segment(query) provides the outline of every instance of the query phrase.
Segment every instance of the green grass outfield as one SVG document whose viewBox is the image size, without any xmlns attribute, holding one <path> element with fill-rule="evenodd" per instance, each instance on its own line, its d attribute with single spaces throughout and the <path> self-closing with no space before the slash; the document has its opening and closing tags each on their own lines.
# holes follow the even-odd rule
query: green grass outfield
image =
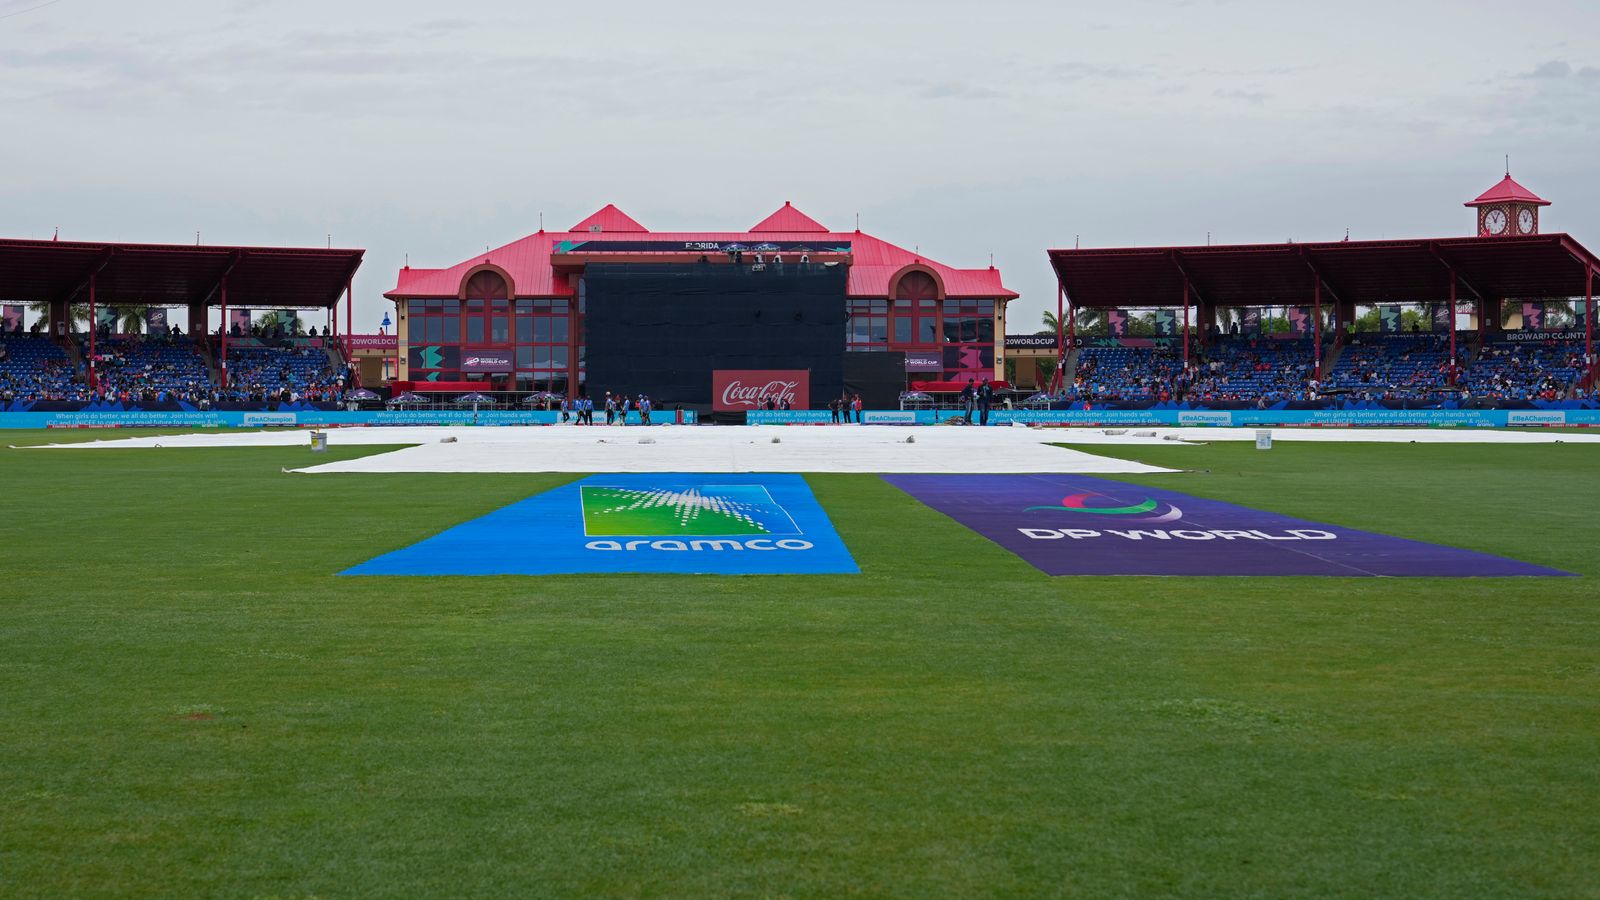
<svg viewBox="0 0 1600 900">
<path fill-rule="evenodd" d="M 762 577 L 336 578 L 331 573 L 568 480 L 570 475 L 282 475 L 311 458 L 305 448 L 0 453 L 0 895 L 455 896 L 589 894 L 1381 896 L 1600 896 L 1600 447 L 1281 444 L 1268 453 L 1238 444 L 1124 448 L 1131 458 L 1210 471 L 1128 479 L 1328 522 L 1492 552 L 1583 573 L 1580 579 L 1492 580 L 1264 579 L 1052 579 L 869 475 L 808 478 L 862 567 L 861 576 Z M 92 436 L 9 432 L 3 444 Z M 320 460 L 359 456 L 375 448 L 333 448 Z"/>
</svg>

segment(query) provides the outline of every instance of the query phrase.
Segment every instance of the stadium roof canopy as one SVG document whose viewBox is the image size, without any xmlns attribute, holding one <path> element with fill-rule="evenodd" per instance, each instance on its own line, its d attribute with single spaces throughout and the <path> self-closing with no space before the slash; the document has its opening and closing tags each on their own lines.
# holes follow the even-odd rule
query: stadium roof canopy
<svg viewBox="0 0 1600 900">
<path fill-rule="evenodd" d="M 1224 306 L 1297 306 L 1313 304 L 1320 277 L 1323 303 L 1431 302 L 1449 297 L 1451 271 L 1459 276 L 1459 299 L 1529 299 L 1585 296 L 1587 272 L 1593 271 L 1600 282 L 1600 259 L 1567 234 L 1528 236 L 1214 246 L 1049 250 L 1049 259 L 1073 306 L 1102 308 L 1170 307 L 1182 304 L 1186 278 L 1192 289 L 1191 302 Z"/>
<path fill-rule="evenodd" d="M 860 231 L 834 232 L 787 203 L 745 232 L 652 232 L 610 204 L 563 232 L 539 232 L 443 269 L 403 268 L 395 287 L 384 295 L 392 300 L 460 297 L 467 277 L 488 267 L 505 273 L 517 298 L 568 297 L 574 295 L 575 276 L 584 263 L 602 260 L 618 262 L 692 262 L 704 251 L 690 248 L 693 244 L 762 243 L 809 246 L 813 262 L 836 261 L 849 265 L 847 295 L 854 297 L 887 297 L 898 277 L 912 267 L 933 272 L 944 297 L 1014 300 L 1018 295 L 1004 286 L 997 268 L 961 269 L 939 263 Z M 606 244 L 630 246 L 631 250 L 606 250 Z M 786 250 L 793 262 L 797 252 Z M 847 248 L 837 253 L 827 248 Z"/>
<path fill-rule="evenodd" d="M 331 308 L 338 303 L 363 259 L 363 249 L 284 248 L 169 245 L 10 239 L 0 239 L 0 297 L 8 301 L 54 301 L 87 302 L 90 276 L 94 274 L 96 301 L 102 305 L 180 306 L 195 303 L 219 306 L 225 277 L 229 306 L 277 308 Z"/>
</svg>

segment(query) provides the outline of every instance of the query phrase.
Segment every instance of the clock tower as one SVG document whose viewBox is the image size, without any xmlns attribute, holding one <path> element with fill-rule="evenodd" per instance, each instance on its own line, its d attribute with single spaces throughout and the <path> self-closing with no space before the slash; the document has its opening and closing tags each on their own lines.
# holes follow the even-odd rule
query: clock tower
<svg viewBox="0 0 1600 900">
<path fill-rule="evenodd" d="M 1508 172 L 1504 179 L 1465 206 L 1476 209 L 1478 237 L 1502 237 L 1534 235 L 1539 233 L 1539 209 L 1551 205 L 1515 181 Z"/>
</svg>

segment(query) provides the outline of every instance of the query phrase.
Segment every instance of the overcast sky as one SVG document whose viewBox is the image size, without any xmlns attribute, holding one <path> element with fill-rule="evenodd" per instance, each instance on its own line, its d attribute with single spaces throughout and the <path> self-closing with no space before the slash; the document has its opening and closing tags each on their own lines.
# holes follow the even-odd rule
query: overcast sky
<svg viewBox="0 0 1600 900">
<path fill-rule="evenodd" d="M 357 332 L 373 331 L 406 253 L 415 266 L 444 266 L 547 226 L 562 229 L 611 201 L 654 230 L 744 229 L 787 200 L 836 229 L 862 229 L 955 266 L 999 265 L 1020 300 L 1011 330 L 1028 330 L 1055 298 L 1046 247 L 1197 243 L 1339 239 L 1470 234 L 1474 219 L 1461 204 L 1499 179 L 1505 153 L 1517 179 L 1555 203 L 1542 224 L 1600 247 L 1600 5 L 1591 0 L 1348 0 L 1339 4 L 1256 0 L 1037 2 L 682 3 L 645 0 L 561 3 L 369 0 L 0 0 L 0 235 L 164 242 L 325 245 L 367 248 L 357 288 Z"/>
</svg>

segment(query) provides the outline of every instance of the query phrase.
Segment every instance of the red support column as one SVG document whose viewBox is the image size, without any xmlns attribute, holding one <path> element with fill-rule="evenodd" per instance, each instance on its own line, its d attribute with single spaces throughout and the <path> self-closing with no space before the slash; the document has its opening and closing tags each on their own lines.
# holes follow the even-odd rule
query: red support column
<svg viewBox="0 0 1600 900">
<path fill-rule="evenodd" d="M 97 300 L 96 296 L 97 280 L 97 273 L 91 273 L 89 280 L 89 345 L 88 378 L 90 391 L 96 391 L 98 383 L 98 378 L 96 362 L 97 312 Z M 67 315 L 70 315 L 70 303 Z"/>
<path fill-rule="evenodd" d="M 1594 302 L 1594 269 L 1591 265 L 1586 272 L 1585 315 L 1585 355 L 1591 362 L 1589 376 L 1592 384 L 1595 371 L 1593 342 L 1595 317 Z"/>
<path fill-rule="evenodd" d="M 1314 367 L 1315 376 L 1320 384 L 1322 378 L 1322 359 L 1321 334 L 1322 326 L 1321 277 L 1316 275 L 1314 288 L 1313 340 Z"/>
<path fill-rule="evenodd" d="M 353 277 L 347 281 L 347 311 L 345 335 L 353 334 Z"/>
<path fill-rule="evenodd" d="M 1189 279 L 1185 275 L 1183 285 L 1183 362 L 1186 376 L 1190 360 L 1190 305 L 1191 287 Z"/>
<path fill-rule="evenodd" d="M 1057 343 L 1057 367 L 1053 379 L 1058 389 L 1064 390 L 1064 378 L 1065 358 L 1069 351 L 1066 338 L 1066 331 L 1068 325 L 1065 320 L 1066 310 L 1064 286 L 1058 278 Z"/>
<path fill-rule="evenodd" d="M 1456 373 L 1459 366 L 1457 354 L 1457 284 L 1458 280 L 1455 272 L 1451 269 L 1450 276 L 1449 328 L 1450 346 L 1450 371 L 1449 382 L 1452 387 L 1456 382 Z M 1482 325 L 1480 320 L 1480 334 Z"/>
<path fill-rule="evenodd" d="M 220 387 L 226 389 L 228 385 L 227 353 L 229 330 L 228 297 L 227 275 L 225 273 L 221 280 L 220 288 L 221 310 L 221 334 L 219 359 Z"/>
</svg>

